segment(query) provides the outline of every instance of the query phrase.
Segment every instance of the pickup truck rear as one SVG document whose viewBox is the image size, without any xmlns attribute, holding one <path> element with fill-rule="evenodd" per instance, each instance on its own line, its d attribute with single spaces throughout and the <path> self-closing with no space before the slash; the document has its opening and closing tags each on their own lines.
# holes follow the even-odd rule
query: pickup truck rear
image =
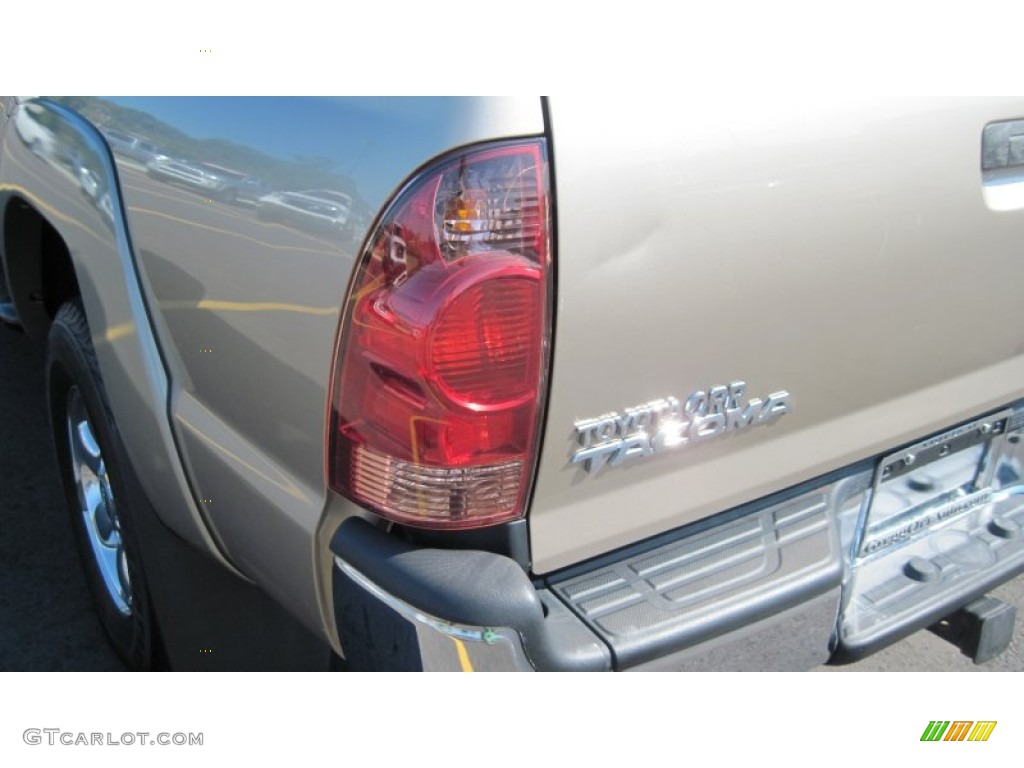
<svg viewBox="0 0 1024 768">
<path fill-rule="evenodd" d="M 860 658 L 914 631 L 954 618 L 972 639 L 958 641 L 979 661 L 998 653 L 1014 634 L 1013 610 L 985 595 L 1024 569 L 1024 344 L 1013 320 L 1024 234 L 1024 102 L 1019 99 L 802 104 L 667 104 L 645 99 L 9 99 L 4 102 L 0 186 L 3 244 L 2 316 L 48 347 L 48 385 L 55 444 L 88 579 L 112 644 L 132 666 L 402 669 L 794 669 Z M 212 636 L 224 651 L 200 656 Z"/>
</svg>

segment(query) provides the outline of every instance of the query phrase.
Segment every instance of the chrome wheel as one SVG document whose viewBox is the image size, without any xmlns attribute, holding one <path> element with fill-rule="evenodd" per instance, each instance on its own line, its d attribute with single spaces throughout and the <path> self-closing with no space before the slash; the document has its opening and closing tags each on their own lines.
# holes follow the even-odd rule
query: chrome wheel
<svg viewBox="0 0 1024 768">
<path fill-rule="evenodd" d="M 132 595 L 126 555 L 116 503 L 107 472 L 106 466 L 81 394 L 76 385 L 68 389 L 66 409 L 67 433 L 79 509 L 94 559 L 109 597 L 120 614 L 128 617 L 132 611 Z"/>
</svg>

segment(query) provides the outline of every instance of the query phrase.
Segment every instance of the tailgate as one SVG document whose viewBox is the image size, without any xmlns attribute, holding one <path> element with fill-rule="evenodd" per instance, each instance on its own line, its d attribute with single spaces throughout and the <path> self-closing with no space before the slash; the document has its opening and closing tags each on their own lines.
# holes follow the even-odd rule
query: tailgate
<svg viewBox="0 0 1024 768">
<path fill-rule="evenodd" d="M 1024 118 L 1024 100 L 988 100 L 846 103 L 707 103 L 612 100 L 601 103 L 554 98 L 550 103 L 557 223 L 558 288 L 553 371 L 544 443 L 530 518 L 534 571 L 544 573 L 709 516 L 906 443 L 1024 396 L 1024 339 L 1017 307 L 1024 280 L 1024 209 L 983 194 L 982 131 L 992 121 Z M 669 422 L 693 428 L 666 438 L 648 439 Z M 580 450 L 603 447 L 585 461 Z M 1004 170 L 1001 189 L 1016 178 Z"/>
</svg>

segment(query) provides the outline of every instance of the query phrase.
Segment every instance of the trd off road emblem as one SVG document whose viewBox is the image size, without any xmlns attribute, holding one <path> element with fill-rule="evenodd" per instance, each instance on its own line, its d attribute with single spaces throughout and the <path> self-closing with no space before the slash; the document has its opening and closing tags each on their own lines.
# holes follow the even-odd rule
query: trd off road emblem
<svg viewBox="0 0 1024 768">
<path fill-rule="evenodd" d="M 615 412 L 575 422 L 575 438 L 577 443 L 571 456 L 572 464 L 582 464 L 585 470 L 593 473 L 605 466 L 618 466 L 629 460 L 647 457 L 659 452 L 709 440 L 731 430 L 740 430 L 773 422 L 791 410 L 791 395 L 783 390 L 768 395 L 765 399 L 755 398 L 744 401 L 746 386 L 741 380 L 729 384 L 711 387 L 707 392 L 699 390 L 691 394 L 684 403 L 674 397 L 668 397 L 625 409 L 622 414 Z"/>
</svg>

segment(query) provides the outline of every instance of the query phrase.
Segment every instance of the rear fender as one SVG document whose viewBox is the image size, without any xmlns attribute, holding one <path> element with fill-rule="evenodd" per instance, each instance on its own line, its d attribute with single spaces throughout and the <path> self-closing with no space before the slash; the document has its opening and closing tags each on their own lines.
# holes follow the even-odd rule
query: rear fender
<svg viewBox="0 0 1024 768">
<path fill-rule="evenodd" d="M 39 295 L 43 269 L 38 242 L 32 242 L 31 227 L 18 228 L 12 217 L 31 215 L 30 208 L 52 226 L 66 245 L 88 321 L 111 408 L 135 471 L 162 522 L 175 533 L 230 567 L 211 535 L 194 500 L 168 420 L 168 371 L 155 335 L 127 229 L 117 173 L 108 146 L 94 126 L 72 110 L 41 98 L 10 105 L 2 142 L 0 166 L 0 227 L 6 234 L 11 224 L 12 237 L 5 237 L 4 269 L 21 320 L 30 337 L 45 338 L 51 314 Z"/>
</svg>

